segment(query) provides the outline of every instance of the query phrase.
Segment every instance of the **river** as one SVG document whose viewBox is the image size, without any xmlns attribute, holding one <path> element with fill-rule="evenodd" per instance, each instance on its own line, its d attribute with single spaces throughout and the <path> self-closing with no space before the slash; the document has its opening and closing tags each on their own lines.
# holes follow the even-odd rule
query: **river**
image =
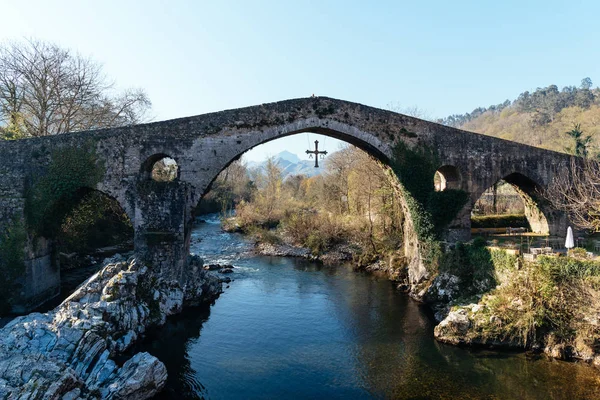
<svg viewBox="0 0 600 400">
<path fill-rule="evenodd" d="M 240 235 L 221 232 L 217 216 L 211 215 L 196 227 L 192 235 L 192 251 L 211 263 L 231 263 L 237 267 L 230 276 L 233 280 L 214 305 L 189 310 L 169 320 L 165 326 L 153 330 L 133 350 L 150 352 L 166 364 L 169 374 L 167 386 L 158 399 L 262 399 L 285 398 L 313 399 L 317 398 L 482 399 L 583 399 L 600 398 L 600 376 L 592 367 L 514 353 L 470 350 L 437 343 L 433 337 L 434 322 L 427 309 L 396 290 L 392 283 L 383 278 L 356 272 L 347 267 L 327 267 L 305 260 L 251 255 L 251 244 Z"/>
</svg>

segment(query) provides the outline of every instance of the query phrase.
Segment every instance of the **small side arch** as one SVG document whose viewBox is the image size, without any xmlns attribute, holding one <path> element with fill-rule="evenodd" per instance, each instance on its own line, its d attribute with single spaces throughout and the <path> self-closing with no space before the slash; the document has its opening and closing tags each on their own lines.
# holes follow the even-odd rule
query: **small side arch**
<svg viewBox="0 0 600 400">
<path fill-rule="evenodd" d="M 175 159 L 166 153 L 157 153 L 147 158 L 142 164 L 140 174 L 142 180 L 153 180 L 159 182 L 170 182 L 179 179 L 180 175 L 180 170 L 179 165 Z"/>
<path fill-rule="evenodd" d="M 448 165 L 444 165 L 437 169 L 434 178 L 435 191 L 443 191 L 447 189 L 462 189 L 462 178 L 459 170 L 456 166 Z"/>
</svg>

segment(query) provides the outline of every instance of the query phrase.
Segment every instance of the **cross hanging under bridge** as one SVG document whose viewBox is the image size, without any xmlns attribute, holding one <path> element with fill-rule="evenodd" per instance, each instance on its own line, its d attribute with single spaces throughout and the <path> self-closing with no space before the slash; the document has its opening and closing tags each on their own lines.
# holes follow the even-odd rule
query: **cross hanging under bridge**
<svg viewBox="0 0 600 400">
<path fill-rule="evenodd" d="M 327 153 L 327 151 L 319 151 L 318 146 L 318 140 L 315 140 L 315 149 L 314 151 L 308 150 L 306 150 L 306 154 L 309 154 L 312 159 L 312 154 L 316 155 L 315 156 L 315 163 L 314 167 L 317 168 L 319 167 L 318 160 L 320 154 L 323 158 Z"/>
</svg>

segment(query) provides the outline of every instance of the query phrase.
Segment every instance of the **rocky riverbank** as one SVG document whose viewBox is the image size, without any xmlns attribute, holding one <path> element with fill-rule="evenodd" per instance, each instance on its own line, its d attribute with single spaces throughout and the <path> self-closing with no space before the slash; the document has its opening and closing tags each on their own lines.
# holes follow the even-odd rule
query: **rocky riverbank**
<svg viewBox="0 0 600 400">
<path fill-rule="evenodd" d="M 600 288 L 600 264 L 592 261 L 574 259 L 570 257 L 550 258 L 540 258 L 535 262 L 525 263 L 513 256 L 514 262 L 503 265 L 496 263 L 488 278 L 488 282 L 479 282 L 480 286 L 470 298 L 459 296 L 464 278 L 448 274 L 437 276 L 429 290 L 430 298 L 440 300 L 447 297 L 435 316 L 440 322 L 433 332 L 437 340 L 450 344 L 528 350 L 545 354 L 550 357 L 563 360 L 580 360 L 600 366 Z"/>
<path fill-rule="evenodd" d="M 151 326 L 163 324 L 168 316 L 179 313 L 183 307 L 213 301 L 222 291 L 221 280 L 204 269 L 199 257 L 191 257 L 185 284 L 165 280 L 153 274 L 148 268 L 133 261 L 108 264 L 81 285 L 74 293 L 55 309 L 45 314 L 35 313 L 14 319 L 0 330 L 0 398 L 55 399 L 147 399 L 160 391 L 166 382 L 167 374 L 165 366 L 156 358 L 147 353 L 137 353 L 122 365 L 115 363 L 115 357 L 126 350 Z"/>
</svg>

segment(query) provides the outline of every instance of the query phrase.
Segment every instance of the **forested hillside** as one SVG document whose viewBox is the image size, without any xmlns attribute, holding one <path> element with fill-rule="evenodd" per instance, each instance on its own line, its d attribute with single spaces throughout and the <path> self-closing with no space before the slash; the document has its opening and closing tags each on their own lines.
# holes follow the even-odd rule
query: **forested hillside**
<svg viewBox="0 0 600 400">
<path fill-rule="evenodd" d="M 578 123 L 584 137 L 591 136 L 589 151 L 590 155 L 598 155 L 600 151 L 600 88 L 592 88 L 592 82 L 590 78 L 585 78 L 578 87 L 569 85 L 561 90 L 554 84 L 544 88 L 538 88 L 532 92 L 527 91 L 522 93 L 513 101 L 507 100 L 502 103 L 484 108 L 480 107 L 469 113 L 458 115 L 453 115 L 437 121 L 447 125 L 471 131 L 553 150 L 574 153 L 574 139 L 566 133 L 574 129 Z"/>
</svg>

